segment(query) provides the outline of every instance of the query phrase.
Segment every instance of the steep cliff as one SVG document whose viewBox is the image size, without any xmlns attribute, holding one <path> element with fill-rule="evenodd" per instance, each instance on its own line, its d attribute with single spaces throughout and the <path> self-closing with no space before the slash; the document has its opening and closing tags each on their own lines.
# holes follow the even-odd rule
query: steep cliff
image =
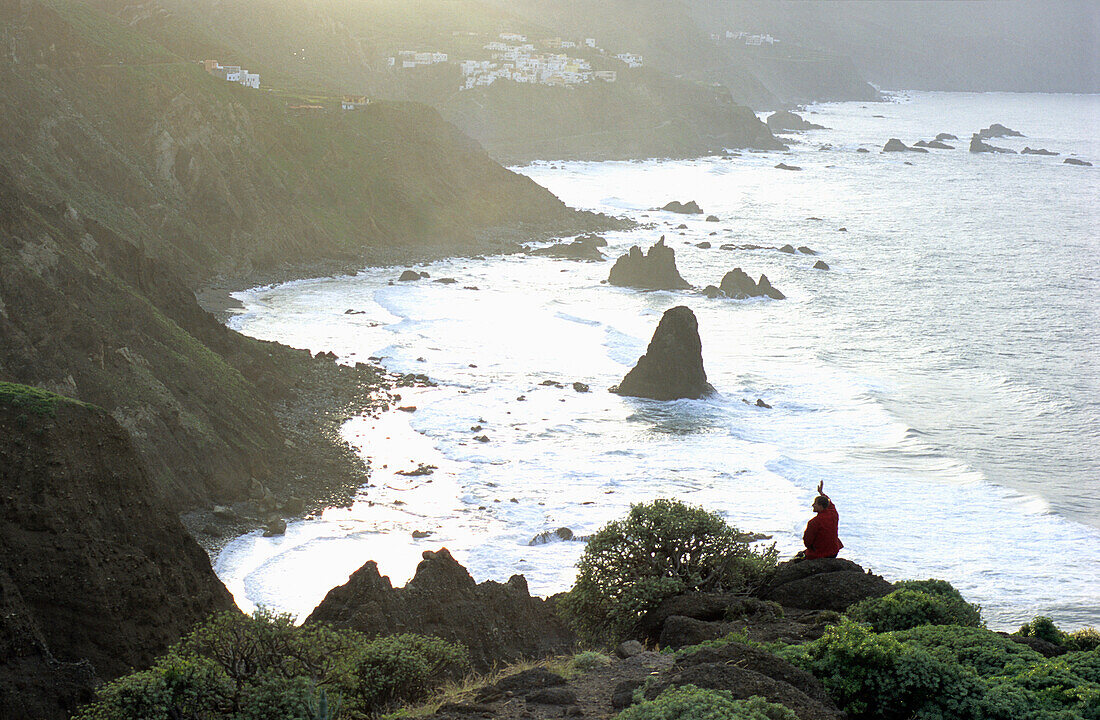
<svg viewBox="0 0 1100 720">
<path fill-rule="evenodd" d="M 90 682 L 146 665 L 211 610 L 232 608 L 232 600 L 211 569 L 206 553 L 194 542 L 167 504 L 158 499 L 149 477 L 122 427 L 101 409 L 27 386 L 0 382 L 0 548 L 0 602 L 3 606 L 0 628 L 0 717 L 65 717 L 73 702 L 84 698 Z"/>
</svg>

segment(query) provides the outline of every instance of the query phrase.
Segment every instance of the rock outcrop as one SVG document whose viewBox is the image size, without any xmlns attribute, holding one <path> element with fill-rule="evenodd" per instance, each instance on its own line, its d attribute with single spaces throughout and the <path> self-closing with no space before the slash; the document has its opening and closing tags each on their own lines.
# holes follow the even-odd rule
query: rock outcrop
<svg viewBox="0 0 1100 720">
<path fill-rule="evenodd" d="M 789 111 L 781 110 L 774 113 L 767 118 L 766 122 L 769 128 L 774 132 L 798 132 L 819 129 L 825 129 L 823 126 L 807 121 L 798 115 Z"/>
<path fill-rule="evenodd" d="M 1075 158 L 1067 158 L 1062 162 L 1065 164 L 1080 166 L 1087 166 L 1091 167 L 1093 163 Z"/>
<path fill-rule="evenodd" d="M 1034 148 L 1026 147 L 1020 151 L 1020 154 L 1030 155 L 1053 156 L 1057 156 L 1059 153 L 1040 148 Z"/>
<path fill-rule="evenodd" d="M 927 141 L 921 140 L 914 143 L 914 147 L 918 148 L 941 149 L 954 149 L 954 147 L 938 140 Z"/>
<path fill-rule="evenodd" d="M 884 146 L 881 152 L 928 152 L 924 147 L 912 147 L 906 146 L 903 142 L 896 138 L 890 138 Z"/>
<path fill-rule="evenodd" d="M 1003 137 L 1025 137 L 1023 134 L 998 123 L 994 123 L 990 127 L 980 130 L 976 135 L 982 139 L 998 138 Z"/>
<path fill-rule="evenodd" d="M 697 319 L 691 309 L 685 306 L 678 306 L 665 311 L 647 348 L 646 354 L 640 357 L 636 365 L 612 391 L 621 395 L 663 400 L 670 400 L 686 398 L 697 399 L 713 393 L 714 389 L 707 381 L 703 363 Z"/>
<path fill-rule="evenodd" d="M 794 166 L 781 162 L 774 166 L 777 169 L 792 171 L 800 171 L 803 169 L 799 166 Z"/>
<path fill-rule="evenodd" d="M 638 246 L 633 246 L 627 254 L 620 257 L 612 267 L 608 280 L 611 285 L 663 290 L 684 289 L 691 287 L 680 275 L 676 267 L 674 250 L 666 246 L 664 236 L 644 254 Z"/>
<path fill-rule="evenodd" d="M 891 583 L 879 576 L 871 574 L 854 562 L 838 558 L 822 558 L 782 564 L 769 584 L 761 593 L 762 597 L 785 606 L 810 610 L 828 610 L 842 612 L 854 603 L 867 598 L 884 596 L 894 589 Z"/>
<path fill-rule="evenodd" d="M 528 252 L 529 255 L 550 257 L 586 261 L 601 261 L 605 259 L 597 244 L 598 236 L 581 236 L 568 243 L 557 243 L 545 247 L 537 248 Z"/>
<path fill-rule="evenodd" d="M 735 268 L 724 276 L 719 286 L 720 290 L 729 298 L 740 299 L 765 296 L 774 299 L 780 300 L 785 298 L 784 294 L 772 286 L 766 275 L 761 275 L 759 281 L 754 282 L 746 273 L 739 268 Z"/>
<path fill-rule="evenodd" d="M 661 210 L 681 214 L 703 214 L 702 210 L 695 200 L 691 200 L 686 203 L 682 203 L 674 200 L 662 207 Z"/>
<path fill-rule="evenodd" d="M 949 140 L 957 141 L 959 138 L 953 134 L 945 133 L 940 133 L 935 136 L 935 141 L 942 142 Z"/>
<path fill-rule="evenodd" d="M 971 139 L 969 148 L 969 152 L 974 153 L 992 153 L 1015 154 L 1015 150 L 990 145 L 984 142 L 978 134 L 974 134 Z"/>
<path fill-rule="evenodd" d="M 829 270 L 830 266 L 826 262 L 822 260 L 817 260 L 813 266 L 814 269 L 825 270 Z"/>
<path fill-rule="evenodd" d="M 194 542 L 168 504 L 158 499 L 149 476 L 122 427 L 106 411 L 26 386 L 0 383 L 0 592 L 0 717 L 68 718 L 77 703 L 89 700 L 92 684 L 147 665 L 211 612 L 233 608 L 232 598 L 214 574 L 206 553 Z M 24 715 L 3 712 L 21 708 Z"/>
<path fill-rule="evenodd" d="M 402 588 L 393 588 L 388 578 L 380 575 L 375 561 L 369 561 L 351 575 L 347 583 L 331 590 L 305 622 L 309 624 L 321 622 L 362 632 L 372 636 L 410 632 L 436 636 L 461 643 L 469 649 L 472 665 L 483 672 L 496 664 L 565 652 L 573 646 L 576 637 L 545 600 L 531 596 L 523 575 L 514 575 L 505 583 L 486 581 L 478 584 L 445 548 L 435 552 L 425 552 L 413 578 Z"/>
</svg>

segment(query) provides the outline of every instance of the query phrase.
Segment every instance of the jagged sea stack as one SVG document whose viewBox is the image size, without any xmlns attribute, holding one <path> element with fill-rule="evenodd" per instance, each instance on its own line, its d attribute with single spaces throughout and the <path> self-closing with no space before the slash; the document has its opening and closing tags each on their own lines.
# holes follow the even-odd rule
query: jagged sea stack
<svg viewBox="0 0 1100 720">
<path fill-rule="evenodd" d="M 676 267 L 674 250 L 666 246 L 663 237 L 644 254 L 638 246 L 632 246 L 628 253 L 618 258 L 611 270 L 608 281 L 612 285 L 664 290 L 689 288 L 690 284 L 681 277 Z"/>
<path fill-rule="evenodd" d="M 666 311 L 659 322 L 646 352 L 618 386 L 611 388 L 612 392 L 622 395 L 662 400 L 670 400 L 686 398 L 697 399 L 713 393 L 714 389 L 707 381 L 701 353 L 701 342 L 698 332 L 698 322 L 692 310 L 685 306 L 677 306 Z"/>
</svg>

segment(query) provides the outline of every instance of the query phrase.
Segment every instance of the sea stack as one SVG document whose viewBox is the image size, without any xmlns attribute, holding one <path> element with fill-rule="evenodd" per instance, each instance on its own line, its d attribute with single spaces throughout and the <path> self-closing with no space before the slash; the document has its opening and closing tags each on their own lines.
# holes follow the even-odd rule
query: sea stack
<svg viewBox="0 0 1100 720">
<path fill-rule="evenodd" d="M 647 348 L 646 352 L 618 386 L 611 388 L 611 392 L 621 395 L 662 400 L 672 400 L 686 398 L 697 399 L 713 393 L 714 389 L 707 381 L 701 353 L 701 342 L 698 331 L 698 322 L 692 310 L 685 306 L 678 306 L 665 311 Z"/>
<path fill-rule="evenodd" d="M 675 252 L 664 244 L 663 235 L 644 255 L 638 246 L 633 246 L 627 254 L 619 257 L 610 272 L 608 282 L 612 285 L 664 290 L 685 289 L 691 286 L 680 276 L 675 263 Z"/>
</svg>

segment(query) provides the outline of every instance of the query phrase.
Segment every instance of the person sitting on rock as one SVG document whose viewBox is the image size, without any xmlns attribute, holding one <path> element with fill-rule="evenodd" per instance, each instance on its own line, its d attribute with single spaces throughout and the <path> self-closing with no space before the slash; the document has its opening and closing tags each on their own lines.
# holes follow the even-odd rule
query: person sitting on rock
<svg viewBox="0 0 1100 720">
<path fill-rule="evenodd" d="M 811 506 L 816 514 L 807 524 L 803 538 L 806 550 L 799 552 L 794 559 L 836 558 L 843 545 L 838 536 L 838 512 L 831 500 L 823 491 L 823 480 L 817 487 L 818 495 Z"/>
</svg>

